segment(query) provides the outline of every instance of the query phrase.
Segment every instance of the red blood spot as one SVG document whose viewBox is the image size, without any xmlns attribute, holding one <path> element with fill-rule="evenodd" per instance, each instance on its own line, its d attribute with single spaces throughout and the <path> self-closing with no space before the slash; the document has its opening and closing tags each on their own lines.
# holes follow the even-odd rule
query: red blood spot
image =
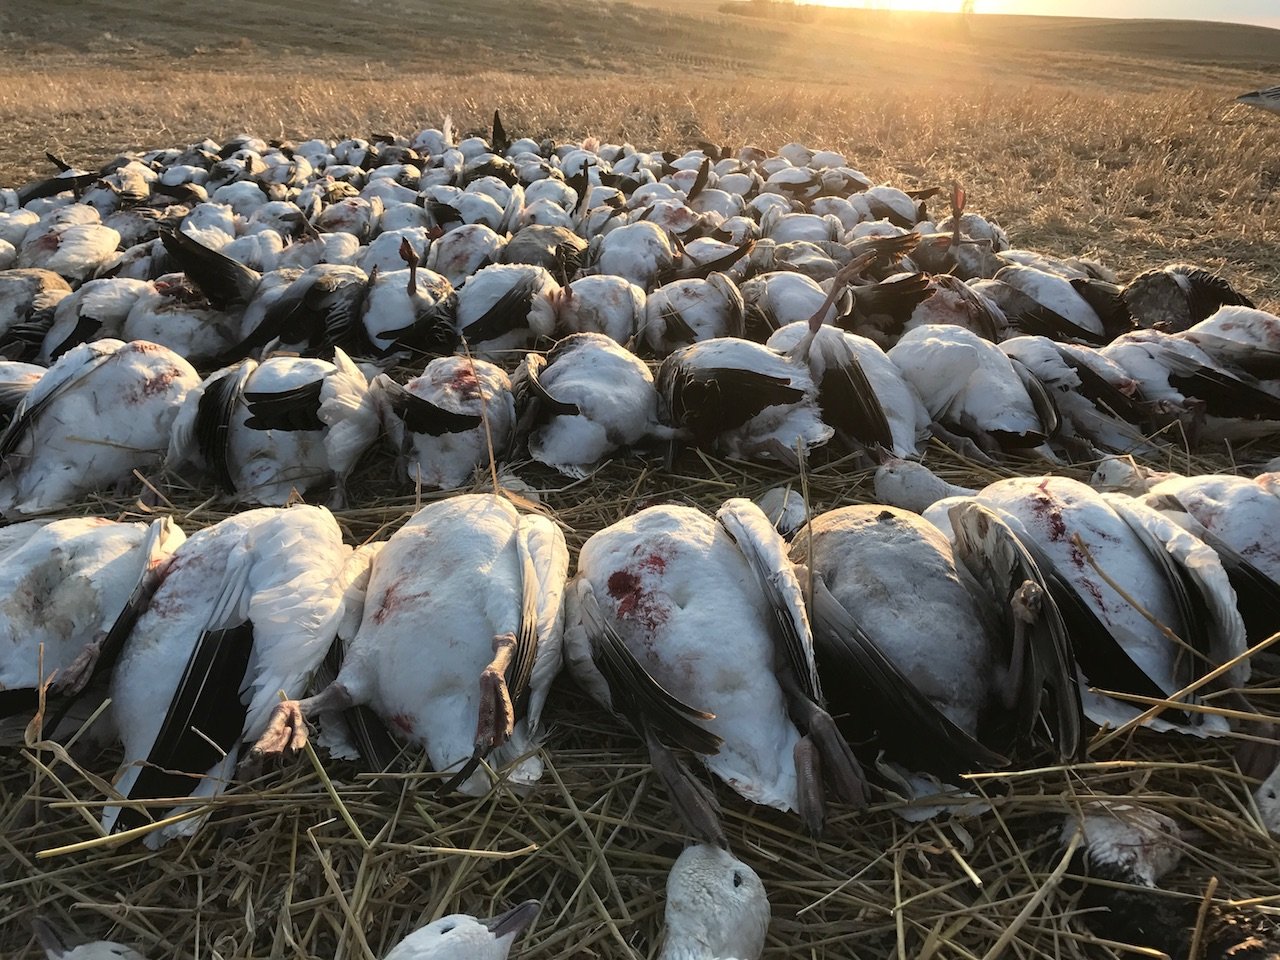
<svg viewBox="0 0 1280 960">
<path fill-rule="evenodd" d="M 641 561 L 640 565 L 643 569 L 651 571 L 655 573 L 661 573 L 665 571 L 666 563 L 666 558 L 655 551 Z"/>
<path fill-rule="evenodd" d="M 479 399 L 481 395 L 480 386 L 471 365 L 467 364 L 460 367 L 456 373 L 450 378 L 449 385 L 452 390 L 466 399 Z"/>
<path fill-rule="evenodd" d="M 141 394 L 145 397 L 156 396 L 167 392 L 174 380 L 181 376 L 181 370 L 171 367 L 145 380 L 141 386 Z"/>
<path fill-rule="evenodd" d="M 414 735 L 414 728 L 412 720 L 407 714 L 399 713 L 392 716 L 390 719 L 391 724 L 393 725 L 404 734 L 411 737 Z"/>
<path fill-rule="evenodd" d="M 41 250 L 57 250 L 60 245 L 60 234 L 56 232 L 49 232 L 38 238 L 32 245 L 34 249 Z"/>
<path fill-rule="evenodd" d="M 163 346 L 147 341 L 137 340 L 139 341 L 132 341 L 127 348 L 140 353 L 158 353 L 165 349 Z"/>
<path fill-rule="evenodd" d="M 619 570 L 610 576 L 607 583 L 609 593 L 617 602 L 617 616 L 621 619 L 632 620 L 640 624 L 650 631 L 654 630 L 668 619 L 668 611 L 663 603 L 650 592 L 643 589 L 640 577 L 634 572 L 627 570 Z"/>
<path fill-rule="evenodd" d="M 1102 592 L 1098 584 L 1089 579 L 1085 578 L 1081 580 L 1085 587 L 1100 607 L 1105 609 L 1104 605 Z"/>
<path fill-rule="evenodd" d="M 374 623 L 382 624 L 402 608 L 429 597 L 429 591 L 422 591 L 415 593 L 407 593 L 401 592 L 408 577 L 407 573 L 391 583 L 384 593 L 381 604 L 372 617 Z"/>
<path fill-rule="evenodd" d="M 1054 509 L 1049 511 L 1048 520 L 1050 527 L 1050 537 L 1054 540 L 1061 540 L 1065 538 L 1066 534 L 1066 525 L 1060 510 Z"/>
<path fill-rule="evenodd" d="M 122 399 L 127 405 L 139 405 L 151 398 L 164 395 L 168 391 L 175 379 L 181 377 L 181 371 L 173 367 L 169 367 L 135 384 Z"/>
</svg>

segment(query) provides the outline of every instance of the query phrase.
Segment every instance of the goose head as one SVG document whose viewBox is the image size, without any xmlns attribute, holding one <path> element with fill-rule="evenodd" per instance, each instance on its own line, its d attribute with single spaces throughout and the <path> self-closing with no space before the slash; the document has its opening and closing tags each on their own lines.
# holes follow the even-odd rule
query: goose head
<svg viewBox="0 0 1280 960">
<path fill-rule="evenodd" d="M 489 919 L 480 919 L 462 914 L 443 917 L 412 933 L 389 952 L 384 960 L 506 960 L 514 941 L 535 919 L 540 909 L 539 901 L 529 900 L 506 912 Z"/>
<path fill-rule="evenodd" d="M 65 945 L 62 935 L 45 920 L 37 918 L 31 923 L 36 937 L 48 960 L 145 960 L 142 954 L 127 946 L 107 941 L 98 941 L 77 946 L 72 948 Z"/>
<path fill-rule="evenodd" d="M 874 488 L 877 499 L 885 503 L 920 513 L 938 501 L 948 497 L 973 495 L 977 491 L 948 483 L 922 464 L 898 459 L 890 459 L 877 468 L 874 478 Z"/>
<path fill-rule="evenodd" d="M 672 867 L 666 886 L 665 941 L 660 960 L 757 960 L 763 948 L 770 917 L 770 905 L 761 880 L 751 868 L 720 848 L 708 845 L 687 847 Z"/>
</svg>

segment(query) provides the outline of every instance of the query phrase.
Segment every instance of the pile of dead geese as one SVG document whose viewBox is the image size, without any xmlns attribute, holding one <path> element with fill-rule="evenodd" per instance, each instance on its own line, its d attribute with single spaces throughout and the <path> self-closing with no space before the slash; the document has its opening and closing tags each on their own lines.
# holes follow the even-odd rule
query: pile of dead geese
<svg viewBox="0 0 1280 960">
<path fill-rule="evenodd" d="M 1270 735 L 1270 720 L 1243 695 L 1253 657 L 1280 628 L 1280 474 L 1263 464 L 1237 475 L 1157 475 L 1133 458 L 1280 435 L 1280 320 L 1210 271 L 1179 263 L 1122 282 L 1099 262 L 1014 249 L 1002 227 L 967 209 L 963 188 L 908 191 L 874 183 L 839 154 L 800 146 L 648 152 L 627 144 L 510 139 L 497 116 L 488 136 L 455 137 L 449 123 L 405 137 L 273 143 L 246 136 L 127 156 L 88 172 L 50 156 L 57 175 L 0 194 L 0 574 L 9 585 L 1 614 L 0 705 L 10 737 L 66 738 L 107 699 L 124 754 L 101 825 L 152 847 L 202 828 L 205 800 L 234 785 L 239 766 L 298 752 L 317 718 L 326 752 L 383 769 L 404 748 L 425 750 L 446 791 L 526 790 L 542 776 L 543 712 L 561 670 L 640 739 L 687 833 L 696 840 L 671 871 L 664 958 L 753 960 L 764 946 L 769 904 L 759 877 L 729 853 L 707 770 L 748 801 L 791 812 L 819 835 L 830 807 L 897 798 L 903 817 L 929 818 L 963 793 L 963 773 L 1083 759 L 1090 729 L 1148 727 L 1172 736 Z M 427 503 L 386 540 L 350 547 L 333 513 L 381 439 L 401 489 L 458 489 L 538 463 L 585 485 L 609 458 L 647 457 L 666 470 L 684 447 L 795 469 L 826 446 L 876 465 L 875 503 L 811 514 L 794 490 L 727 500 L 713 516 L 678 501 L 646 507 L 589 537 L 575 561 L 555 520 L 497 493 L 462 493 Z M 1176 857 L 1177 823 L 1120 797 L 1074 817 L 1092 870 L 1132 885 L 1098 927 L 1166 951 L 1205 917 L 1123 926 Z M 167 477 L 248 509 L 188 536 L 171 517 L 135 523 L 82 515 L 95 496 L 140 493 Z M 502 957 L 538 911 L 532 902 L 488 921 L 448 916 L 415 933 L 386 959 Z M 1044 470 L 965 490 L 943 481 L 918 461 L 931 437 L 996 470 L 1008 456 Z M 1258 747 L 1241 759 L 1262 825 L 1280 831 L 1275 755 Z M 1257 930 L 1234 914 L 1221 918 L 1221 956 Z M 1099 461 L 1092 486 L 1051 472 L 1061 462 Z M 57 932 L 39 923 L 36 936 L 52 957 L 67 952 Z"/>
</svg>

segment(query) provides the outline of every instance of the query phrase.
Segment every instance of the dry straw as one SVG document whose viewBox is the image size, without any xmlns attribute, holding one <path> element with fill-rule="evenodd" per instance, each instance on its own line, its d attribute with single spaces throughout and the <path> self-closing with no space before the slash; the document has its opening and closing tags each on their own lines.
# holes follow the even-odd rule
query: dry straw
<svg viewBox="0 0 1280 960">
<path fill-rule="evenodd" d="M 308 753 L 281 768 L 267 770 L 200 808 L 212 816 L 198 834 L 151 854 L 139 843 L 102 837 L 97 823 L 118 755 L 90 749 L 88 733 L 69 751 L 42 741 L 0 759 L 0 956 L 39 957 L 28 931 L 30 917 L 41 914 L 85 934 L 141 943 L 152 957 L 377 959 L 406 931 L 447 912 L 492 913 L 529 897 L 543 900 L 543 915 L 519 954 L 532 960 L 652 957 L 659 943 L 664 876 L 684 839 L 635 739 L 562 678 L 550 701 L 545 777 L 521 797 L 502 787 L 481 800 L 434 796 L 439 779 L 415 751 L 385 776 Z M 1232 756 L 1232 741 L 1204 741 L 1132 730 L 1099 743 L 1087 765 L 1043 767 L 970 779 L 970 796 L 942 799 L 953 812 L 916 825 L 901 820 L 890 797 L 861 812 L 835 807 L 822 840 L 807 837 L 795 818 L 746 804 L 719 786 L 731 844 L 764 878 L 774 909 L 767 957 L 945 958 L 1142 956 L 1126 946 L 1101 944 L 1073 920 L 1078 884 L 1058 839 L 1063 817 L 1097 795 L 1132 795 L 1198 830 L 1201 838 L 1169 885 L 1171 897 L 1251 902 L 1263 910 L 1280 903 L 1280 849 L 1265 837 Z M 655 458 L 630 457 L 609 463 L 584 482 L 568 482 L 532 464 L 518 468 L 576 548 L 593 532 L 650 503 L 675 500 L 711 510 L 730 495 L 756 496 L 775 484 L 802 484 L 813 511 L 873 499 L 868 470 L 851 456 L 817 455 L 803 476 L 690 452 L 666 475 Z M 357 475 L 350 491 L 356 507 L 337 514 L 351 543 L 389 536 L 430 493 L 393 482 L 390 457 L 378 453 Z M 216 522 L 232 508 L 166 479 L 147 480 L 188 531 Z M 935 446 L 926 461 L 950 482 L 976 487 L 997 475 Z M 1154 467 L 1197 471 L 1231 468 L 1229 460 L 1172 451 Z M 148 513 L 138 501 L 97 499 L 81 511 L 126 518 Z M 1277 678 L 1254 671 L 1257 700 L 1274 703 Z M 1038 473 L 1042 464 L 1004 464 L 1004 472 Z M 1084 479 L 1093 465 L 1077 464 L 1057 470 Z M 478 473 L 475 490 L 492 489 L 492 472 Z M 1246 449 L 1235 457 L 1255 463 L 1265 452 Z M 972 814 L 974 796 L 990 805 L 986 813 Z"/>
</svg>

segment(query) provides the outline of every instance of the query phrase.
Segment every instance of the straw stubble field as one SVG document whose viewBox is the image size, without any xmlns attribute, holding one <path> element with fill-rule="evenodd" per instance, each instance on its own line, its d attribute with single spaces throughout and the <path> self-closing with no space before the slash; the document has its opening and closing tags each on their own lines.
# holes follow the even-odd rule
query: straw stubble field
<svg viewBox="0 0 1280 960">
<path fill-rule="evenodd" d="M 1167 25 L 1136 32 L 1097 23 L 981 22 L 962 38 L 951 18 L 866 18 L 829 14 L 812 23 L 750 23 L 703 6 L 488 4 L 470 19 L 423 0 L 392 4 L 312 4 L 291 29 L 268 3 L 245 3 L 239 16 L 209 19 L 194 4 L 176 3 L 164 19 L 137 16 L 130 4 L 100 0 L 0 15 L 0 185 L 43 174 L 46 148 L 82 165 L 102 161 L 123 147 L 162 146 L 249 130 L 270 137 L 411 132 L 451 114 L 462 128 L 481 127 L 495 106 L 515 134 L 614 138 L 681 149 L 696 139 L 775 146 L 792 139 L 841 150 L 869 174 L 906 187 L 964 182 L 974 208 L 997 217 L 1019 246 L 1097 256 L 1124 274 L 1182 258 L 1222 271 L 1263 305 L 1280 308 L 1280 122 L 1228 107 L 1230 95 L 1266 82 L 1250 66 L 1280 60 L 1274 33 Z M 652 957 L 658 948 L 665 872 L 684 841 L 634 739 L 563 680 L 553 694 L 542 784 L 521 798 L 502 790 L 478 801 L 434 797 L 435 778 L 416 755 L 385 777 L 308 755 L 230 790 L 198 836 L 154 854 L 135 844 L 56 851 L 97 838 L 96 819 L 116 757 L 110 751 L 82 766 L 46 744 L 0 756 L 0 956 L 37 957 L 27 921 L 42 913 L 84 932 L 142 944 L 150 957 L 375 959 L 408 930 L 446 912 L 492 913 L 530 896 L 544 901 L 543 913 L 518 955 L 539 960 Z M 766 957 L 1093 957 L 1135 954 L 1094 941 L 1074 919 L 1076 889 L 1058 843 L 1062 817 L 1092 795 L 1134 794 L 1202 831 L 1167 895 L 1198 902 L 1215 876 L 1219 901 L 1280 897 L 1280 848 L 1260 832 L 1228 744 L 1208 744 L 1132 731 L 1096 738 L 1090 764 L 972 780 L 992 809 L 908 825 L 885 799 L 863 812 L 836 808 L 822 841 L 808 839 L 794 819 L 746 805 L 720 788 L 732 847 L 762 874 L 774 908 Z M 849 458 L 817 457 L 804 477 L 688 453 L 669 475 L 656 458 L 619 460 L 578 484 L 529 467 L 516 470 L 563 526 L 572 550 L 594 531 L 647 504 L 673 499 L 712 508 L 729 495 L 755 495 L 778 483 L 801 484 L 814 510 L 872 499 L 868 473 Z M 388 536 L 418 505 L 380 453 L 362 468 L 340 520 L 351 543 Z M 161 483 L 167 506 L 190 532 L 226 515 L 202 493 Z M 1276 451 L 1246 447 L 1194 459 L 1173 445 L 1159 468 L 1195 472 L 1257 462 Z M 977 485 L 995 476 L 938 449 L 929 461 L 951 481 Z M 81 512 L 126 517 L 142 509 L 132 498 L 87 502 Z M 1254 677 L 1259 702 L 1274 704 L 1275 677 Z M 1039 472 L 1041 465 L 1023 462 L 1007 472 Z M 1084 478 L 1088 463 L 1064 469 Z"/>
</svg>

